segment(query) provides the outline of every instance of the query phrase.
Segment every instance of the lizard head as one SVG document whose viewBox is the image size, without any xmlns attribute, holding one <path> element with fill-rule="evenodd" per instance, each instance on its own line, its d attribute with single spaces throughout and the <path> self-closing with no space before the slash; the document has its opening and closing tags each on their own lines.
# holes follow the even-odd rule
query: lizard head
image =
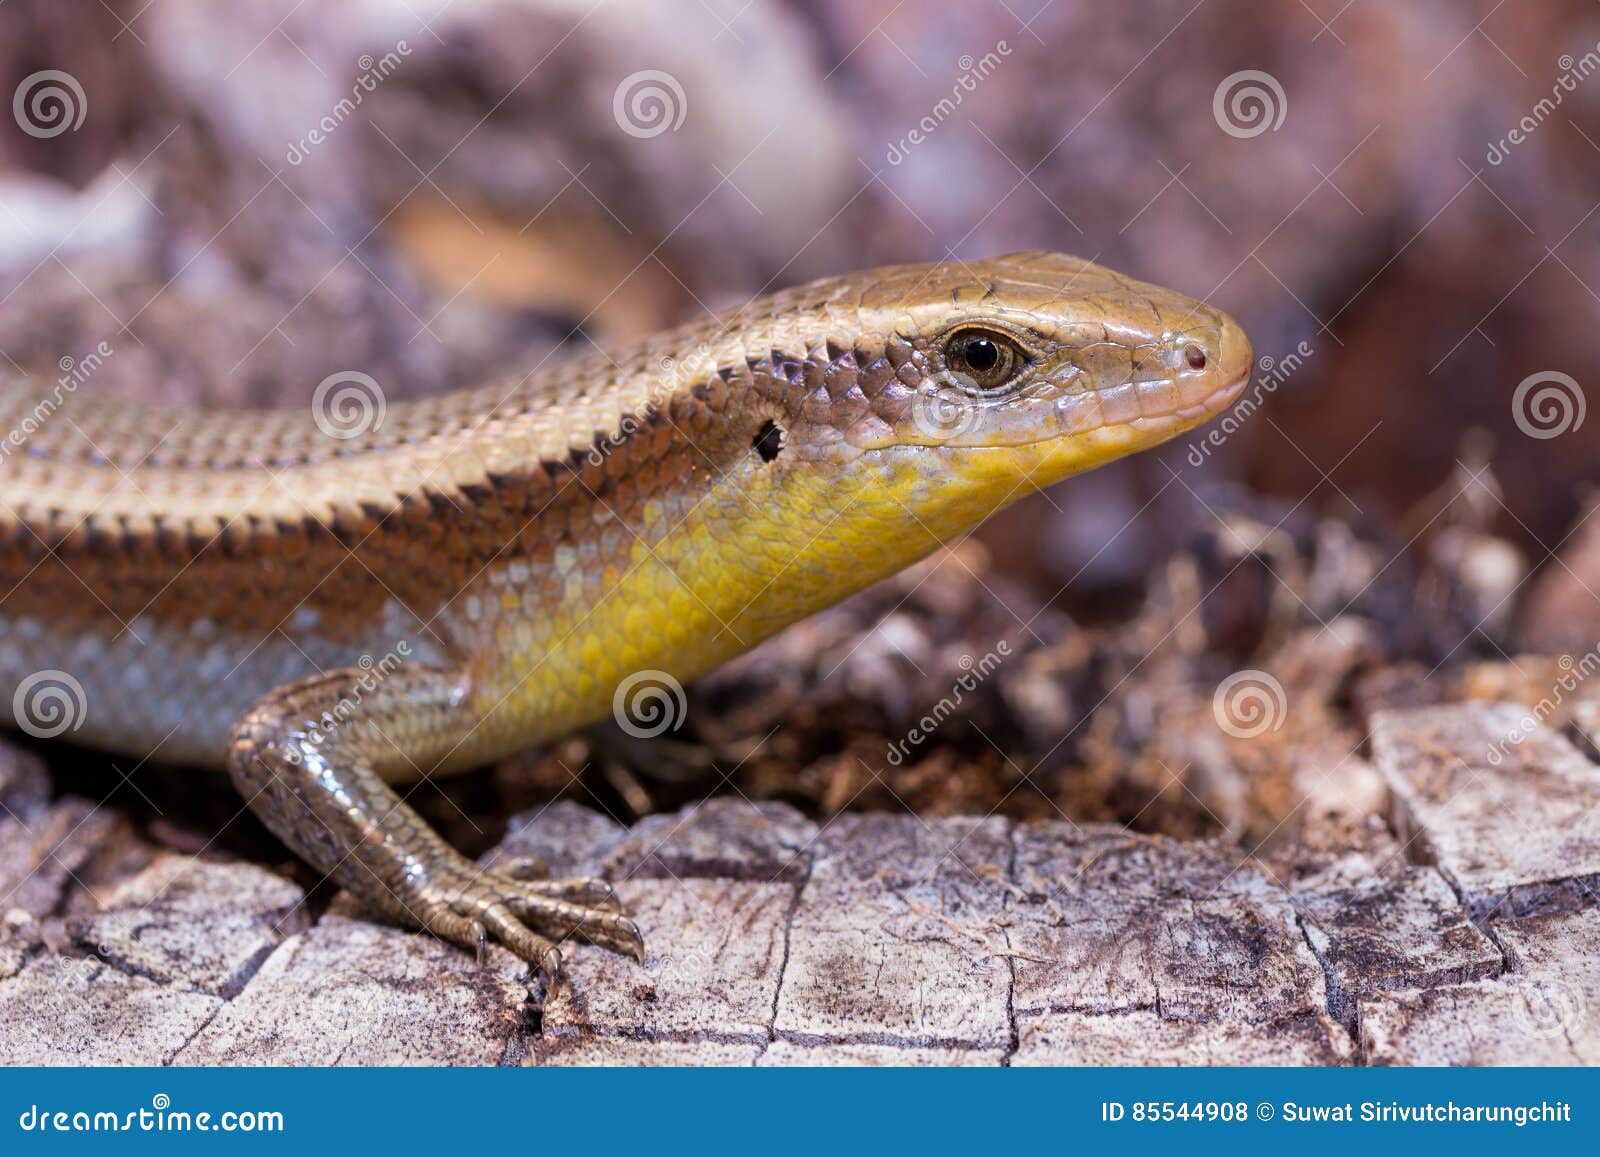
<svg viewBox="0 0 1600 1157">
<path fill-rule="evenodd" d="M 767 317 L 805 319 L 802 332 L 775 333 L 767 400 L 777 408 L 757 449 L 775 456 L 774 482 L 783 477 L 783 453 L 815 477 L 826 477 L 830 499 L 865 505 L 868 518 L 889 519 L 894 509 L 938 535 L 965 530 L 999 507 L 1033 490 L 1164 441 L 1201 424 L 1234 403 L 1253 368 L 1251 344 L 1237 322 L 1207 304 L 1076 258 L 1049 252 L 1023 252 L 979 261 L 891 267 L 859 279 L 813 283 L 762 304 Z M 785 341 L 804 350 L 779 354 Z"/>
<path fill-rule="evenodd" d="M 1160 287 L 1135 281 L 1091 263 L 1055 253 L 1019 253 L 976 263 L 934 265 L 920 278 L 908 271 L 887 282 L 862 304 L 882 313 L 890 360 L 904 359 L 894 387 L 881 392 L 881 427 L 858 430 L 857 443 L 865 448 L 921 448 L 947 468 L 993 461 L 992 468 L 1024 471 L 1044 484 L 1166 440 L 1209 419 L 1237 396 L 1252 368 L 1251 343 L 1234 320 L 1208 305 Z"/>
</svg>

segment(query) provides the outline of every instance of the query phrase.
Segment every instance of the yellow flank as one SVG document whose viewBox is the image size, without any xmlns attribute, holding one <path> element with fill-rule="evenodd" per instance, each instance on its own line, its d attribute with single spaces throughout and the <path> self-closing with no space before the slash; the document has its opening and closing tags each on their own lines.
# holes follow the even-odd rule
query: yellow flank
<svg viewBox="0 0 1600 1157">
<path fill-rule="evenodd" d="M 574 568 L 566 547 L 554 552 L 562 597 L 535 616 L 508 614 L 492 660 L 481 669 L 475 702 L 489 716 L 460 762 L 477 762 L 540 738 L 556 736 L 612 713 L 617 686 L 643 671 L 659 671 L 685 684 L 776 632 L 901 569 L 968 530 L 988 514 L 1032 492 L 1159 442 L 1202 419 L 1103 427 L 1027 445 L 991 447 L 891 446 L 839 461 L 808 462 L 772 472 L 742 461 L 674 522 L 663 502 L 648 502 L 623 562 L 587 572 Z M 502 604 L 514 611 L 517 599 L 507 591 Z"/>
</svg>

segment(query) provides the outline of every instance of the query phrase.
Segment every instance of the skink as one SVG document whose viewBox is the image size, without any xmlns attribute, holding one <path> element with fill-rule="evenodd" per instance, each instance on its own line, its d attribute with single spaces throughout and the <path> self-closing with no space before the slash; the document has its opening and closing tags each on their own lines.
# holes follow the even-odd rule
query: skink
<svg viewBox="0 0 1600 1157">
<path fill-rule="evenodd" d="M 46 708 L 70 713 L 71 740 L 172 765 L 226 768 L 250 808 L 295 852 L 383 916 L 479 951 L 492 938 L 553 975 L 562 943 L 574 937 L 643 958 L 643 940 L 602 879 L 547 879 L 533 860 L 483 870 L 431 831 L 403 798 L 423 777 L 475 766 L 607 716 L 619 691 L 645 678 L 687 682 L 791 623 L 902 568 L 1029 491 L 1171 438 L 1225 409 L 1245 386 L 1253 359 L 1236 322 L 1205 304 L 1058 253 L 1026 252 L 979 261 L 883 268 L 800 286 L 637 344 L 436 399 L 376 410 L 382 395 L 324 397 L 326 412 L 203 412 L 135 406 L 12 380 L 0 399 L 0 712 L 37 735 Z"/>
</svg>

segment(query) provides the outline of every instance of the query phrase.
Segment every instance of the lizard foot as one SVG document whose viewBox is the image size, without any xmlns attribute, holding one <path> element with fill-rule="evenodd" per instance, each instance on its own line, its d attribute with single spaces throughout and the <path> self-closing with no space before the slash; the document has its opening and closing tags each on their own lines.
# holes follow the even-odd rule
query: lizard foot
<svg viewBox="0 0 1600 1157">
<path fill-rule="evenodd" d="M 393 736 L 406 736 L 412 745 L 406 759 L 426 764 L 453 749 L 475 724 L 460 710 L 464 689 L 460 672 L 401 665 L 373 690 L 363 669 L 339 669 L 278 688 L 245 713 L 232 730 L 228 760 L 230 775 L 257 815 L 298 854 L 388 918 L 419 926 L 454 944 L 481 952 L 491 937 L 554 977 L 561 965 L 558 944 L 573 937 L 643 960 L 644 950 L 638 927 L 620 911 L 610 884 L 596 878 L 550 879 L 548 866 L 536 857 L 513 857 L 502 866 L 481 868 L 444 841 L 398 796 L 380 772 L 382 760 L 395 758 Z"/>
<path fill-rule="evenodd" d="M 526 961 L 553 977 L 559 973 L 561 960 L 558 943 L 573 937 L 643 961 L 644 943 L 636 924 L 617 909 L 617 900 L 609 882 L 595 878 L 527 879 L 516 871 L 524 865 L 515 862 L 499 870 L 479 868 L 462 858 L 460 865 L 449 865 L 414 886 L 414 895 L 398 897 L 409 914 L 427 930 L 456 945 L 481 952 L 487 939 L 495 939 Z"/>
</svg>

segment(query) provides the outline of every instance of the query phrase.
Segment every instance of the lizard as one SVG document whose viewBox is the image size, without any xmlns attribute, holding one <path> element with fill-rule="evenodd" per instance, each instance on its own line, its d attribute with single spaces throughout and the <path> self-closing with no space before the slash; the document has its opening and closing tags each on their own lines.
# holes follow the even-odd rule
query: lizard
<svg viewBox="0 0 1600 1157">
<path fill-rule="evenodd" d="M 0 722 L 177 769 L 225 769 L 249 808 L 298 856 L 351 893 L 373 914 L 479 952 L 493 939 L 553 977 L 572 938 L 645 959 L 642 935 L 602 878 L 552 879 L 535 856 L 481 868 L 428 827 L 404 798 L 422 780 L 482 765 L 605 718 L 640 677 L 682 685 L 802 618 L 904 568 L 1027 493 L 1174 437 L 1223 411 L 1246 386 L 1254 357 L 1241 326 L 1208 304 L 1067 255 L 1033 250 L 980 260 L 886 267 L 799 285 L 614 351 L 593 350 L 476 388 L 388 407 L 376 382 L 356 375 L 319 410 L 230 411 L 139 405 L 15 378 L 0 388 L 0 579 Z"/>
</svg>

